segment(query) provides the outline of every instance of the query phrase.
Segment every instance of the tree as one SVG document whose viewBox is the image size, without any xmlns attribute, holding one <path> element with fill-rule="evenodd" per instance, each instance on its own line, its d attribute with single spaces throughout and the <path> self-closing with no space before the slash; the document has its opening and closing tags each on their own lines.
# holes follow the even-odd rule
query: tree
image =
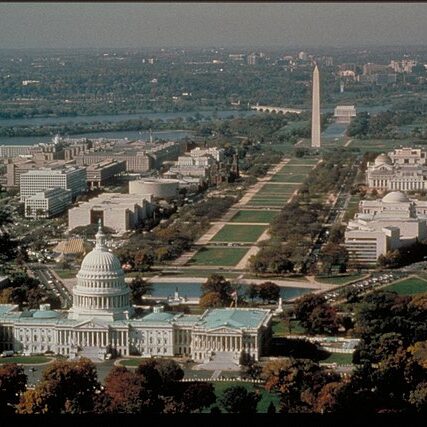
<svg viewBox="0 0 427 427">
<path fill-rule="evenodd" d="M 247 288 L 246 293 L 246 295 L 251 299 L 252 303 L 254 299 L 257 298 L 257 297 L 259 293 L 258 285 L 254 284 L 250 284 Z"/>
<path fill-rule="evenodd" d="M 269 301 L 277 301 L 280 296 L 280 287 L 276 284 L 268 281 L 263 283 L 259 286 L 259 297 L 264 301 L 262 302 Z"/>
<path fill-rule="evenodd" d="M 274 402 L 270 402 L 270 403 L 267 409 L 267 413 L 268 415 L 272 415 L 276 414 L 276 409 L 274 404 L 272 403 Z"/>
<path fill-rule="evenodd" d="M 163 405 L 164 403 L 163 412 L 165 414 L 182 414 L 186 412 L 186 408 L 183 402 L 174 398 L 174 397 L 170 396 L 166 396 L 164 397 L 163 398 Z"/>
<path fill-rule="evenodd" d="M 318 394 L 324 385 L 330 382 L 339 381 L 339 375 L 321 368 L 315 363 L 307 359 L 284 358 L 269 362 L 264 368 L 263 374 L 266 379 L 265 387 L 267 391 L 275 391 L 279 392 L 281 401 L 281 412 L 310 412 L 315 404 Z"/>
<path fill-rule="evenodd" d="M 420 382 L 413 391 L 411 391 L 408 399 L 410 404 L 414 406 L 418 413 L 427 414 L 427 382 Z"/>
<path fill-rule="evenodd" d="M 232 289 L 230 282 L 226 280 L 223 276 L 216 274 L 212 274 L 205 283 L 201 287 L 202 292 L 202 296 L 209 293 L 213 292 L 217 293 L 220 300 L 223 305 L 228 305 L 231 300 L 230 296 Z"/>
<path fill-rule="evenodd" d="M 170 255 L 169 251 L 167 247 L 158 247 L 160 248 L 156 248 L 154 252 L 155 254 L 156 261 L 160 263 L 168 259 Z"/>
<path fill-rule="evenodd" d="M 189 385 L 185 390 L 182 397 L 182 401 L 185 405 L 186 411 L 191 412 L 197 411 L 201 412 L 203 408 L 207 408 L 212 405 L 216 402 L 216 396 L 214 391 L 214 387 L 212 383 L 197 382 Z"/>
<path fill-rule="evenodd" d="M 161 412 L 163 405 L 156 392 L 152 389 L 157 388 L 160 383 L 159 377 L 157 373 L 155 384 L 149 382 L 151 378 L 149 375 L 144 375 L 139 372 L 131 372 L 127 369 L 123 367 L 113 367 L 105 381 L 105 392 L 110 400 L 110 407 L 113 412 L 125 413 L 129 414 L 138 413 L 156 413 Z"/>
<path fill-rule="evenodd" d="M 81 236 L 87 239 L 93 239 L 98 231 L 99 227 L 98 223 L 93 223 L 95 224 L 90 224 L 86 226 L 80 226 L 75 228 L 70 231 L 70 235 L 77 236 Z M 116 232 L 111 228 L 103 226 L 103 230 L 104 234 L 109 235 L 113 234 Z"/>
<path fill-rule="evenodd" d="M 205 294 L 201 297 L 199 301 L 199 305 L 204 308 L 215 308 L 222 307 L 224 306 L 223 302 L 219 293 L 215 292 L 210 292 Z"/>
<path fill-rule="evenodd" d="M 3 232 L 0 227 L 0 266 L 2 262 L 7 262 L 15 258 L 18 252 L 18 241 L 11 236 L 8 232 L 4 231 Z"/>
<path fill-rule="evenodd" d="M 3 289 L 0 292 L 0 304 L 9 304 L 13 302 L 12 295 L 13 292 L 13 288 L 9 288 L 11 287 Z"/>
<path fill-rule="evenodd" d="M 183 370 L 175 361 L 171 360 L 155 359 L 157 360 L 149 360 L 141 362 L 136 370 L 136 374 L 144 378 L 146 389 L 152 391 L 152 392 L 161 396 L 173 396 L 177 394 L 179 386 L 179 381 L 183 378 L 184 374 Z"/>
<path fill-rule="evenodd" d="M 184 372 L 178 363 L 173 360 L 167 359 L 158 359 L 154 362 L 156 362 L 155 367 L 160 377 L 161 384 L 161 388 L 160 393 L 163 395 L 175 395 L 177 392 L 177 385 L 184 376 Z"/>
<path fill-rule="evenodd" d="M 22 395 L 19 407 L 18 412 L 24 414 L 31 414 L 48 413 L 52 414 L 67 413 L 80 413 L 91 412 L 94 407 L 94 400 L 95 392 L 100 390 L 100 385 L 97 379 L 96 369 L 94 364 L 89 359 L 81 359 L 77 361 L 57 361 L 44 370 L 41 381 L 36 386 L 34 390 L 29 390 Z"/>
<path fill-rule="evenodd" d="M 280 245 L 269 247 L 264 247 L 255 255 L 251 256 L 249 260 L 251 268 L 251 270 L 257 273 L 282 273 L 291 272 L 294 267 L 294 263 L 289 258 L 292 251 L 289 246 L 284 247 Z"/>
<path fill-rule="evenodd" d="M 4 227 L 6 225 L 13 223 L 13 219 L 11 210 L 7 207 L 6 206 L 2 206 L 1 208 L 0 206 L 0 228 Z"/>
<path fill-rule="evenodd" d="M 346 410 L 346 408 L 343 408 L 340 402 L 341 397 L 340 396 L 343 391 L 345 387 L 345 384 L 341 382 L 330 382 L 323 386 L 318 395 L 313 408 L 315 412 L 324 413 L 338 413 Z"/>
<path fill-rule="evenodd" d="M 233 386 L 226 389 L 223 394 L 219 401 L 222 406 L 228 413 L 251 414 L 255 414 L 257 411 L 257 405 L 260 399 L 260 397 L 257 393 L 248 391 L 245 387 L 241 386 Z"/>
<path fill-rule="evenodd" d="M 310 315 L 306 325 L 308 332 L 314 334 L 336 334 L 339 328 L 340 324 L 337 314 L 337 309 L 328 305 L 322 305 L 315 308 Z"/>
<path fill-rule="evenodd" d="M 142 249 L 142 250 L 137 251 L 134 256 L 134 265 L 136 270 L 139 271 L 149 271 L 154 262 L 154 257 L 150 250 L 146 249 Z"/>
<path fill-rule="evenodd" d="M 300 322 L 303 327 L 309 332 L 312 328 L 312 324 L 313 320 L 319 321 L 321 319 L 322 311 L 327 309 L 327 305 L 324 297 L 313 294 L 305 295 L 297 300 L 294 307 L 294 313 L 296 317 Z M 315 317 L 311 317 L 316 308 Z"/>
<path fill-rule="evenodd" d="M 142 296 L 147 294 L 148 293 L 152 290 L 152 285 L 145 280 L 140 276 L 139 275 L 132 279 L 132 280 L 129 286 L 130 287 L 131 295 L 131 303 L 134 304 L 140 304 Z"/>
<path fill-rule="evenodd" d="M 3 365 L 0 365 L 0 415 L 6 415 L 13 414 L 15 405 L 19 402 L 19 395 L 24 392 L 26 388 L 27 376 L 25 375 L 23 367 L 16 364 L 7 364 Z"/>
<path fill-rule="evenodd" d="M 340 272 L 345 272 L 348 259 L 348 255 L 347 251 L 345 247 L 330 241 L 321 250 L 319 258 L 323 265 L 325 271 L 329 273 L 334 265 L 340 265 Z"/>
</svg>

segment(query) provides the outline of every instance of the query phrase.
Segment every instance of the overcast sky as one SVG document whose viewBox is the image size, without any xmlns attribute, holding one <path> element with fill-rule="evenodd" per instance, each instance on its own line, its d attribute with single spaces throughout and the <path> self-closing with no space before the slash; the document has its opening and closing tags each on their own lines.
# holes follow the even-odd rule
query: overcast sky
<svg viewBox="0 0 427 427">
<path fill-rule="evenodd" d="M 341 3 L 321 4 L 263 3 L 254 3 L 114 3 L 66 3 L 0 3 L 0 48 L 70 48 L 93 47 L 163 47 L 186 46 L 190 47 L 207 46 L 266 46 L 303 47 L 375 45 L 423 45 L 427 39 L 427 4 L 405 3 Z"/>
</svg>

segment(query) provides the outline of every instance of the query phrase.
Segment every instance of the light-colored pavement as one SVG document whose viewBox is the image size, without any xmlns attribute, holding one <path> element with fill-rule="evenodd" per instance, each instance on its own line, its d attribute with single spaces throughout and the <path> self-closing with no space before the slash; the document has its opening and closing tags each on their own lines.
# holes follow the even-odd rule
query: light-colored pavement
<svg viewBox="0 0 427 427">
<path fill-rule="evenodd" d="M 238 283 L 246 285 L 253 284 L 260 284 L 268 280 L 272 281 L 281 287 L 300 288 L 311 289 L 321 291 L 326 291 L 331 289 L 335 289 L 338 285 L 316 282 L 312 276 L 307 276 L 307 281 L 300 281 L 284 279 L 279 279 L 255 278 L 251 279 L 247 278 L 237 279 Z M 208 276 L 204 277 L 193 277 L 189 276 L 185 277 L 173 277 L 155 276 L 146 280 L 149 282 L 162 283 L 191 283 L 200 284 L 206 282 Z"/>
<path fill-rule="evenodd" d="M 208 243 L 224 226 L 226 222 L 220 221 L 222 222 L 215 222 L 204 235 L 195 242 L 196 245 L 204 245 Z"/>
<path fill-rule="evenodd" d="M 242 270 L 246 269 L 246 267 L 251 256 L 255 255 L 259 252 L 260 248 L 257 246 L 252 246 L 249 250 L 243 257 L 239 262 L 234 268 L 234 269 L 238 270 Z"/>
</svg>

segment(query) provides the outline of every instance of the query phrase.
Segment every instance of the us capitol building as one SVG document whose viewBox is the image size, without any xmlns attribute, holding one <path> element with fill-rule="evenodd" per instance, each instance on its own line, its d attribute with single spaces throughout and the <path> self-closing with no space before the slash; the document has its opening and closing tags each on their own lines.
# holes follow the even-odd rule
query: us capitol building
<svg viewBox="0 0 427 427">
<path fill-rule="evenodd" d="M 198 362 L 205 362 L 216 352 L 226 352 L 237 360 L 243 351 L 258 360 L 269 341 L 271 330 L 271 315 L 270 310 L 238 308 L 208 309 L 201 315 L 191 315 L 164 312 L 161 307 L 154 307 L 154 311 L 140 317 L 136 317 L 130 301 L 130 290 L 124 279 L 124 273 L 117 257 L 108 250 L 105 244 L 105 236 L 100 226 L 97 234 L 95 247 L 84 259 L 77 275 L 77 284 L 73 290 L 73 306 L 68 312 L 52 310 L 48 304 L 41 305 L 39 310 L 19 311 L 18 305 L 0 304 L 0 351 L 12 350 L 26 354 L 39 354 L 50 352 L 70 357 L 82 356 L 103 358 L 108 352 L 118 356 L 138 355 L 143 357 L 158 356 L 187 356 Z"/>
</svg>

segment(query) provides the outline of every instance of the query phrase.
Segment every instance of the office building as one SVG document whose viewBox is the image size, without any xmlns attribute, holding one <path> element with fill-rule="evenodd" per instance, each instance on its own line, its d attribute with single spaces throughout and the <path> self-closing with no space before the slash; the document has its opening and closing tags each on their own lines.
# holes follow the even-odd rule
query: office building
<svg viewBox="0 0 427 427">
<path fill-rule="evenodd" d="M 52 169 L 44 168 L 36 170 L 32 170 L 25 173 L 20 176 L 20 200 L 25 201 L 28 197 L 51 188 L 58 187 L 66 190 L 70 190 L 72 198 L 86 191 L 87 187 L 86 180 L 86 169 L 73 166 L 60 169 Z"/>
<path fill-rule="evenodd" d="M 12 158 L 17 157 L 21 155 L 30 155 L 30 150 L 34 147 L 31 145 L 0 145 L 0 158 Z"/>
<path fill-rule="evenodd" d="M 114 160 L 106 160 L 99 163 L 95 163 L 90 165 L 86 167 L 86 179 L 89 187 L 93 189 L 94 188 L 100 188 L 112 181 L 115 176 L 125 171 L 126 169 L 126 163 L 124 160 L 120 161 Z"/>
<path fill-rule="evenodd" d="M 35 218 L 49 218 L 65 211 L 72 201 L 71 190 L 67 190 L 62 188 L 57 187 L 55 188 L 51 188 L 37 193 L 31 196 L 25 197 L 25 216 Z"/>
<path fill-rule="evenodd" d="M 161 143 L 144 143 L 140 141 L 136 141 L 132 143 L 120 144 L 116 144 L 110 147 L 76 156 L 76 164 L 82 166 L 90 165 L 108 160 L 122 161 L 126 161 L 126 171 L 136 173 L 144 173 L 154 169 L 159 169 L 165 161 L 169 161 L 176 160 L 178 156 L 185 151 L 185 142 L 178 142 L 172 141 Z"/>
<path fill-rule="evenodd" d="M 68 215 L 68 229 L 71 230 L 80 226 L 85 226 L 97 223 L 100 219 L 105 226 L 111 228 L 117 233 L 123 233 L 132 229 L 141 224 L 144 219 L 151 217 L 153 206 L 152 207 L 153 198 L 151 194 L 131 194 L 109 193 L 104 193 L 86 202 L 82 202 L 76 207 L 69 210 Z"/>
</svg>

